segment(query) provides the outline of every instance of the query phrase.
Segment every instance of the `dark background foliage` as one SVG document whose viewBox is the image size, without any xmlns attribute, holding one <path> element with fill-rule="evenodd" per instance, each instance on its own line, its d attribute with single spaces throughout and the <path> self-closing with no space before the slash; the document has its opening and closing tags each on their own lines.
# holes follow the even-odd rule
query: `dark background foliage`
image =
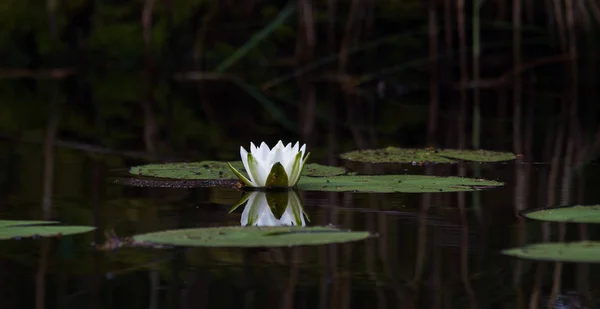
<svg viewBox="0 0 600 309">
<path fill-rule="evenodd" d="M 316 149 L 315 158 L 337 163 L 336 152 L 387 145 L 498 149 L 526 154 L 535 160 L 551 160 L 553 149 L 565 150 L 570 139 L 576 139 L 573 146 L 591 158 L 597 147 L 596 39 L 598 10 L 595 1 L 467 1 L 367 1 L 270 1 L 150 0 L 144 1 L 6 0 L 0 13 L 1 135 L 12 138 L 41 140 L 55 118 L 57 139 L 92 149 L 99 146 L 121 154 L 125 151 L 145 152 L 144 158 L 164 159 L 230 157 L 240 142 L 300 138 Z"/>
</svg>

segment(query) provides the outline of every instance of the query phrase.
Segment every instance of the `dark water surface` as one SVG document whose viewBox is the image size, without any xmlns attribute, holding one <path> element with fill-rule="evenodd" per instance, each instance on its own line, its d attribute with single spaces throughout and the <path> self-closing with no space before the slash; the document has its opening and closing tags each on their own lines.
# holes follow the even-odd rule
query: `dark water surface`
<svg viewBox="0 0 600 309">
<path fill-rule="evenodd" d="M 52 219 L 67 224 L 98 225 L 96 232 L 56 239 L 0 241 L 0 282 L 1 308 L 272 308 L 543 308 L 554 297 L 556 308 L 592 307 L 598 292 L 598 270 L 595 265 L 521 261 L 499 254 L 500 249 L 530 242 L 559 239 L 558 224 L 546 224 L 520 219 L 515 213 L 523 209 L 568 204 L 595 204 L 600 199 L 599 191 L 585 180 L 600 170 L 592 165 L 572 172 L 575 176 L 565 181 L 561 165 L 554 181 L 550 164 L 530 164 L 520 161 L 479 166 L 482 177 L 506 182 L 506 186 L 479 192 L 412 194 L 385 194 L 300 192 L 311 225 L 332 225 L 378 233 L 378 237 L 352 243 L 321 246 L 266 249 L 222 249 L 186 248 L 164 249 L 116 247 L 134 234 L 175 228 L 240 225 L 242 207 L 229 214 L 229 210 L 242 194 L 230 189 L 139 188 L 115 184 L 113 177 L 130 163 L 70 150 L 58 150 L 56 156 L 53 196 L 46 200 L 52 208 Z M 4 156 L 0 211 L 3 219 L 41 219 L 45 184 L 41 160 L 25 161 L 7 149 Z M 438 167 L 411 168 L 411 172 L 445 175 L 474 175 L 473 165 Z M 566 239 L 594 238 L 594 228 L 568 225 Z"/>
</svg>

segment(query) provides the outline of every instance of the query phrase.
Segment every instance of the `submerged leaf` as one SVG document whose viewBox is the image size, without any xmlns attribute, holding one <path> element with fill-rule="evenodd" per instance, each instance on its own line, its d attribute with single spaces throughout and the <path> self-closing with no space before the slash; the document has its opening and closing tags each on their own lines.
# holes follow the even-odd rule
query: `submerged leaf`
<svg viewBox="0 0 600 309">
<path fill-rule="evenodd" d="M 369 232 L 360 232 L 346 231 L 329 227 L 287 227 L 282 226 L 272 227 L 227 227 L 205 228 L 170 230 L 138 235 L 133 236 L 135 241 L 182 246 L 219 247 L 283 247 L 305 245 L 317 245 L 348 242 L 366 239 L 370 236 Z"/>
<path fill-rule="evenodd" d="M 526 259 L 552 261 L 567 262 L 596 263 L 600 262 L 600 242 L 590 241 L 579 241 L 581 242 L 545 243 L 532 244 L 521 247 L 508 249 L 502 251 L 503 254 L 515 257 Z"/>
<path fill-rule="evenodd" d="M 338 176 L 318 178 L 311 177 L 301 178 L 298 184 L 298 190 L 315 191 L 341 191 L 386 193 L 399 192 L 415 193 L 424 192 L 447 192 L 470 191 L 480 190 L 484 188 L 502 186 L 502 182 L 489 180 L 458 177 L 444 177 L 420 175 L 377 175 L 373 176 Z"/>
</svg>

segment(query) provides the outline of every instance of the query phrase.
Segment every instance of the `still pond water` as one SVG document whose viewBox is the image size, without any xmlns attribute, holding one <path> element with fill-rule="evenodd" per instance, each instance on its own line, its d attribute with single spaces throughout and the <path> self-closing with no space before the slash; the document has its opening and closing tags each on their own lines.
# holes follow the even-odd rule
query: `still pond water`
<svg viewBox="0 0 600 309">
<path fill-rule="evenodd" d="M 596 204 L 600 197 L 597 190 L 576 176 L 567 188 L 561 178 L 549 185 L 550 165 L 542 163 L 530 164 L 520 161 L 480 165 L 481 177 L 505 182 L 505 186 L 477 192 L 384 194 L 354 193 L 299 192 L 309 226 L 332 225 L 352 230 L 372 232 L 378 236 L 352 243 L 269 249 L 211 248 L 127 248 L 128 236 L 154 231 L 189 227 L 239 226 L 242 219 L 243 206 L 229 213 L 243 193 L 232 189 L 204 188 L 150 188 L 126 186 L 114 183 L 114 176 L 123 172 L 100 160 L 75 151 L 63 151 L 57 157 L 54 195 L 45 201 L 52 207 L 52 219 L 66 224 L 98 226 L 94 232 L 61 238 L 10 240 L 0 242 L 0 294 L 3 308 L 354 308 L 548 308 L 550 298 L 556 308 L 594 308 L 599 290 L 597 268 L 592 264 L 584 264 L 524 261 L 501 255 L 498 250 L 530 242 L 559 239 L 559 225 L 525 220 L 516 215 L 519 210 L 565 204 Z M 43 164 L 5 160 L 3 166 L 1 219 L 42 219 L 41 207 L 44 184 L 42 177 L 30 177 L 43 174 Z M 460 166 L 421 167 L 420 174 L 459 175 Z M 580 231 L 593 240 L 593 226 L 572 225 L 567 228 L 566 239 L 580 239 Z M 473 165 L 463 166 L 467 176 L 473 176 Z M 600 170 L 595 166 L 587 166 L 585 174 Z M 420 171 L 411 166 L 411 173 Z"/>
</svg>

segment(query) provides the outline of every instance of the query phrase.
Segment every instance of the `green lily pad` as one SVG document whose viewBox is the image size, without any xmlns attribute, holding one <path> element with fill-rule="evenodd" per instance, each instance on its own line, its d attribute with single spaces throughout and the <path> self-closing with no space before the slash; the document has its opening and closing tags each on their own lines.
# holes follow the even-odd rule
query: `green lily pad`
<svg viewBox="0 0 600 309">
<path fill-rule="evenodd" d="M 50 237 L 70 235 L 88 232 L 94 230 L 96 227 L 84 226 L 67 226 L 53 225 L 58 222 L 50 221 L 22 221 L 0 220 L 0 240 L 28 237 Z"/>
<path fill-rule="evenodd" d="M 512 160 L 516 158 L 515 154 L 507 152 L 500 152 L 485 150 L 468 150 L 446 149 L 437 149 L 431 148 L 419 149 L 390 147 L 385 148 L 352 151 L 340 155 L 341 158 L 350 161 L 372 163 L 456 163 L 460 160 L 480 162 L 495 162 Z"/>
<path fill-rule="evenodd" d="M 582 223 L 600 223 L 600 205 L 591 205 L 587 206 L 583 205 L 577 205 L 575 206 L 570 206 L 550 208 L 541 208 L 524 211 L 520 214 L 527 218 L 537 220 L 555 222 Z"/>
<path fill-rule="evenodd" d="M 202 162 L 152 164 L 131 167 L 128 172 L 135 175 L 175 179 L 198 180 L 214 180 L 237 179 L 237 176 L 231 171 L 226 162 L 218 161 L 200 161 Z M 302 175 L 318 177 L 326 176 L 341 175 L 346 172 L 344 168 L 320 165 L 315 163 L 305 165 Z M 247 174 L 241 161 L 230 162 L 234 168 L 243 173 Z"/>
<path fill-rule="evenodd" d="M 433 192 L 447 192 L 474 191 L 492 187 L 503 186 L 502 182 L 480 179 L 457 177 L 444 177 L 421 175 L 376 175 L 374 176 L 336 176 L 319 178 L 311 177 L 301 178 L 297 186 L 299 190 L 314 191 L 333 191 L 340 192 L 344 191 L 361 192 L 387 193 L 400 192 L 412 193 Z"/>
<path fill-rule="evenodd" d="M 581 241 L 577 242 L 572 242 L 544 243 L 532 244 L 521 247 L 508 249 L 502 251 L 503 254 L 515 257 L 526 259 L 550 261 L 569 262 L 592 263 L 600 262 L 600 242 L 592 241 Z"/>
<path fill-rule="evenodd" d="M 286 227 L 282 226 L 258 227 L 257 226 L 247 227 L 235 226 L 237 227 L 225 227 L 203 228 L 170 230 L 138 235 L 132 237 L 135 241 L 178 246 L 209 247 L 284 247 L 306 245 L 317 245 L 348 242 L 366 239 L 370 236 L 370 232 L 360 232 L 346 231 L 330 227 Z"/>
</svg>

